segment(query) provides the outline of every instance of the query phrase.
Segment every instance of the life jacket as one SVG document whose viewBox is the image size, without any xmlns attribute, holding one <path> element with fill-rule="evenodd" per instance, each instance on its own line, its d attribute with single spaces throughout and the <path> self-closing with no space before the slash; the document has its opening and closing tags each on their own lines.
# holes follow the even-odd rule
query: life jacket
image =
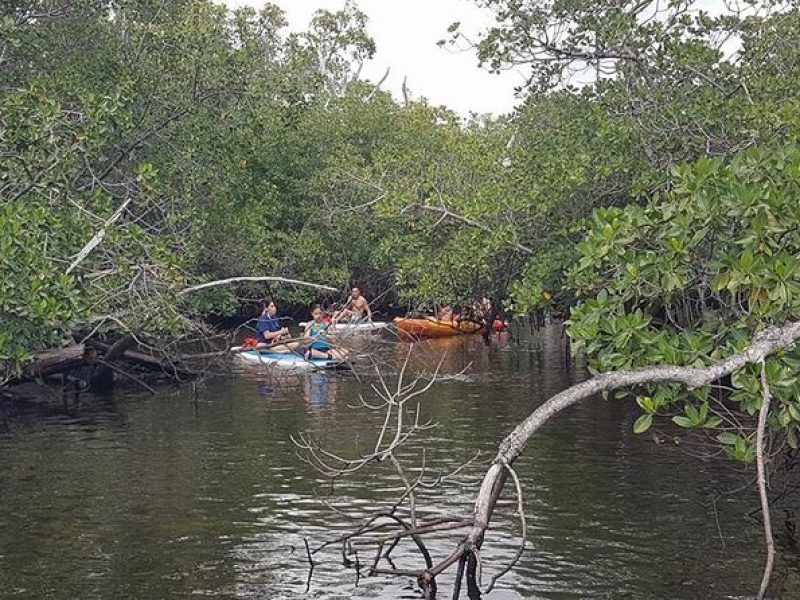
<svg viewBox="0 0 800 600">
<path fill-rule="evenodd" d="M 493 321 L 492 325 L 492 329 L 496 332 L 502 332 L 507 330 L 507 324 L 502 320 L 498 318 L 497 318 Z"/>
<path fill-rule="evenodd" d="M 308 333 L 311 337 L 320 338 L 324 338 L 328 336 L 328 329 L 331 322 L 323 322 L 321 325 L 315 322 L 309 327 Z"/>
</svg>

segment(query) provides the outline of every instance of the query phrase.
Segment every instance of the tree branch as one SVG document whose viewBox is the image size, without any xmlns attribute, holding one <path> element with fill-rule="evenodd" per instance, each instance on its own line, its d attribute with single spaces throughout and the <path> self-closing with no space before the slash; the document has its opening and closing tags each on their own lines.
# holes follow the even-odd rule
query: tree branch
<svg viewBox="0 0 800 600">
<path fill-rule="evenodd" d="M 761 360 L 761 368 L 762 401 L 759 413 L 756 443 L 757 477 L 757 485 L 760 499 L 767 555 L 766 561 L 757 599 L 762 600 L 766 593 L 770 580 L 774 562 L 774 543 L 772 534 L 769 504 L 766 487 L 766 479 L 764 459 L 764 439 L 771 398 L 771 394 L 767 378 L 765 361 Z"/>
<path fill-rule="evenodd" d="M 492 229 L 478 222 L 453 212 L 443 206 L 439 207 L 431 205 L 421 204 L 413 204 L 404 208 L 401 212 L 401 215 L 415 208 L 426 211 L 439 213 L 443 219 L 448 218 L 489 233 L 494 233 Z M 532 249 L 517 242 L 512 242 L 510 245 L 517 250 L 525 254 L 532 254 L 535 252 Z"/>
<path fill-rule="evenodd" d="M 106 234 L 106 230 L 118 220 L 132 200 L 130 196 L 113 214 L 108 220 L 106 220 L 101 228 L 80 251 L 66 270 L 66 274 L 70 274 L 102 241 Z"/>
<path fill-rule="evenodd" d="M 679 366 L 661 366 L 625 371 L 607 372 L 571 387 L 552 397 L 533 412 L 508 435 L 500 445 L 494 462 L 486 473 L 474 505 L 474 525 L 460 546 L 462 552 L 469 551 L 473 548 L 480 548 L 497 500 L 507 477 L 507 465 L 511 465 L 522 454 L 530 437 L 553 417 L 565 409 L 601 392 L 650 383 L 671 382 L 683 384 L 689 389 L 700 388 L 731 374 L 748 364 L 758 363 L 777 351 L 792 349 L 800 336 L 800 322 L 794 322 L 781 327 L 770 327 L 757 334 L 749 347 L 725 359 L 703 368 Z M 438 566 L 426 571 L 427 576 L 441 571 Z"/>
<path fill-rule="evenodd" d="M 323 290 L 328 291 L 338 291 L 337 288 L 329 286 L 276 276 L 256 276 L 252 277 L 248 276 L 242 277 L 235 277 L 208 282 L 188 287 L 178 292 L 178 296 L 183 296 L 200 290 L 242 282 L 277 282 Z"/>
</svg>

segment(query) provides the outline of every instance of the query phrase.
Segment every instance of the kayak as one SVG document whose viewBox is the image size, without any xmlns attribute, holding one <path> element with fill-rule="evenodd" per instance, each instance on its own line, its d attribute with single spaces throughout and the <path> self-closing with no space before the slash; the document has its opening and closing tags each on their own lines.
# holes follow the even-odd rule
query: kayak
<svg viewBox="0 0 800 600">
<path fill-rule="evenodd" d="M 361 322 L 347 323 L 349 322 L 337 323 L 329 327 L 329 331 L 333 333 L 350 334 L 376 332 L 387 327 L 389 324 L 385 322 L 365 321 L 366 322 Z M 310 324 L 309 322 L 300 322 L 300 327 L 304 328 Z"/>
<path fill-rule="evenodd" d="M 402 333 L 410 337 L 417 338 L 436 338 L 478 333 L 483 328 L 480 324 L 473 321 L 464 321 L 442 320 L 432 317 L 406 318 L 399 317 L 394 319 L 394 326 Z"/>
<path fill-rule="evenodd" d="M 243 350 L 239 347 L 235 347 L 230 350 L 237 353 L 237 357 L 244 361 L 289 369 L 324 369 L 343 368 L 346 366 L 344 362 L 336 359 L 315 358 L 307 359 L 297 353 L 291 352 L 278 352 L 268 349 L 257 349 Z"/>
</svg>

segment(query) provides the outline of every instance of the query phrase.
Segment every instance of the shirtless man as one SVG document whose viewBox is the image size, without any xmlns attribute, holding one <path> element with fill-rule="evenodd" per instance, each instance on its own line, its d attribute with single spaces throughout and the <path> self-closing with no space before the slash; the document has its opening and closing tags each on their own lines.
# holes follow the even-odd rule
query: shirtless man
<svg viewBox="0 0 800 600">
<path fill-rule="evenodd" d="M 365 316 L 368 321 L 372 321 L 372 313 L 369 303 L 362 294 L 359 287 L 354 286 L 351 290 L 350 298 L 345 305 L 343 309 L 334 317 L 339 320 L 350 318 L 354 320 L 362 320 Z"/>
</svg>

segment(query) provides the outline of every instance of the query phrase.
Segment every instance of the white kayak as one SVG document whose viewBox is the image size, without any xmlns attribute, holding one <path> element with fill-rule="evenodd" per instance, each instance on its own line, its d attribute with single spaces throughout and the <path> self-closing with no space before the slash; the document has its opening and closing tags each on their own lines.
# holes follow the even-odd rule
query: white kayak
<svg viewBox="0 0 800 600">
<path fill-rule="evenodd" d="M 236 356 L 250 363 L 255 363 L 289 369 L 324 369 L 341 368 L 346 366 L 344 362 L 338 360 L 317 358 L 307 359 L 297 353 L 291 352 L 276 352 L 269 349 L 256 349 L 244 350 L 240 347 L 234 347 L 230 350 L 237 353 Z"/>
<path fill-rule="evenodd" d="M 385 328 L 390 324 L 386 322 L 364 321 L 362 322 L 344 322 L 331 325 L 329 329 L 331 333 L 335 333 L 348 334 L 376 332 Z M 311 322 L 301 322 L 299 327 L 304 328 L 308 326 Z"/>
</svg>

